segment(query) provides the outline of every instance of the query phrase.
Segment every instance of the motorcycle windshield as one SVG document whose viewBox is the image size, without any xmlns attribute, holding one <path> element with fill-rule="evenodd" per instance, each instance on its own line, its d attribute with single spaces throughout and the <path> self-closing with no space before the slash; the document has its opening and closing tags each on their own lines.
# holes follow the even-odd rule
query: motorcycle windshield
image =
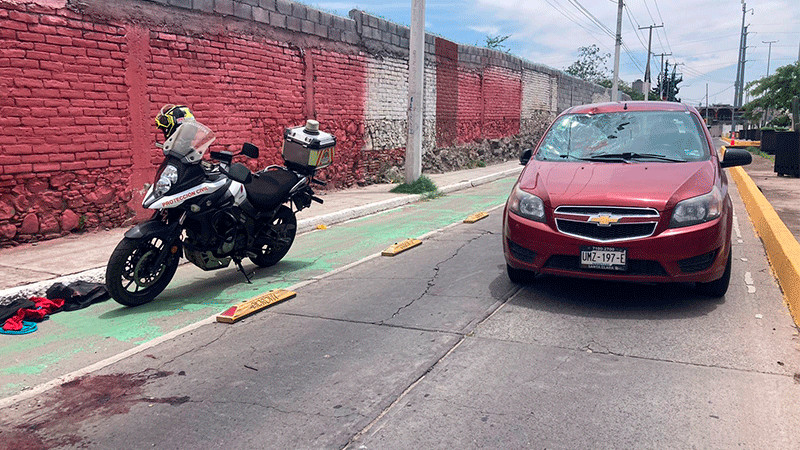
<svg viewBox="0 0 800 450">
<path fill-rule="evenodd" d="M 187 120 L 181 124 L 165 143 L 163 148 L 165 155 L 170 155 L 185 159 L 189 162 L 196 162 L 200 160 L 216 137 L 214 133 L 211 129 L 199 122 L 192 120 Z"/>
</svg>

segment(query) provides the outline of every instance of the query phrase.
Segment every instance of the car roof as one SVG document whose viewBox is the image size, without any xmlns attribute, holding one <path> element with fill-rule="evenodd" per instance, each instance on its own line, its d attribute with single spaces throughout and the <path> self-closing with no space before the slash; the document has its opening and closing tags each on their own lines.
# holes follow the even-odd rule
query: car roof
<svg viewBox="0 0 800 450">
<path fill-rule="evenodd" d="M 561 114 L 583 114 L 606 113 L 611 113 L 627 111 L 690 111 L 691 106 L 680 103 L 660 101 L 629 101 L 625 102 L 613 102 L 599 103 L 575 106 L 566 110 Z"/>
</svg>

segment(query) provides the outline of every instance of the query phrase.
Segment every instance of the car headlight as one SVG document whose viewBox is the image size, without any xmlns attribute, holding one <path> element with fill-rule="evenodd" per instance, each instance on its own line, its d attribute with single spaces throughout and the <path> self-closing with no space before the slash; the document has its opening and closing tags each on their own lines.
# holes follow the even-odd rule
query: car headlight
<svg viewBox="0 0 800 450">
<path fill-rule="evenodd" d="M 517 186 L 515 186 L 509 199 L 509 209 L 516 214 L 531 220 L 542 222 L 546 222 L 544 206 L 542 199 L 537 196 L 524 191 Z"/>
<path fill-rule="evenodd" d="M 675 228 L 693 225 L 709 221 L 720 217 L 723 201 L 720 190 L 715 186 L 712 191 L 706 194 L 681 201 L 676 204 L 671 219 L 670 227 Z"/>
<path fill-rule="evenodd" d="M 169 164 L 165 166 L 165 167 L 155 185 L 154 192 L 157 197 L 163 196 L 169 191 L 173 184 L 177 182 L 178 178 L 178 169 L 173 165 Z"/>
</svg>

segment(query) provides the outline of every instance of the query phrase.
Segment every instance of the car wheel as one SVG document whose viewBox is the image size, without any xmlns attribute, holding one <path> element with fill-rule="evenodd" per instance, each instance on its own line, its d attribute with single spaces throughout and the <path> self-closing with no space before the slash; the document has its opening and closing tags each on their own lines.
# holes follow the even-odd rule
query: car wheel
<svg viewBox="0 0 800 450">
<path fill-rule="evenodd" d="M 727 264 L 723 276 L 719 279 L 711 282 L 703 283 L 697 283 L 697 288 L 700 293 L 707 296 L 715 298 L 720 298 L 726 294 L 730 281 L 732 261 L 732 250 L 729 250 L 729 254 Z"/>
<path fill-rule="evenodd" d="M 509 278 L 513 283 L 520 284 L 528 283 L 534 279 L 535 273 L 527 270 L 519 269 L 514 268 L 507 264 L 507 273 Z"/>
</svg>

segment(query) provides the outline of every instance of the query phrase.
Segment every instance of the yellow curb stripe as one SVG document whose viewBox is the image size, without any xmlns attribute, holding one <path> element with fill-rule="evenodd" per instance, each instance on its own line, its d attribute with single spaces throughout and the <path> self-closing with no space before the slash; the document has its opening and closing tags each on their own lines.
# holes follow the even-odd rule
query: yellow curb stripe
<svg viewBox="0 0 800 450">
<path fill-rule="evenodd" d="M 779 216 L 751 178 L 742 167 L 733 167 L 728 170 L 735 182 L 745 206 L 758 234 L 762 239 L 769 261 L 783 291 L 785 299 L 796 325 L 800 325 L 800 244 Z"/>
</svg>

